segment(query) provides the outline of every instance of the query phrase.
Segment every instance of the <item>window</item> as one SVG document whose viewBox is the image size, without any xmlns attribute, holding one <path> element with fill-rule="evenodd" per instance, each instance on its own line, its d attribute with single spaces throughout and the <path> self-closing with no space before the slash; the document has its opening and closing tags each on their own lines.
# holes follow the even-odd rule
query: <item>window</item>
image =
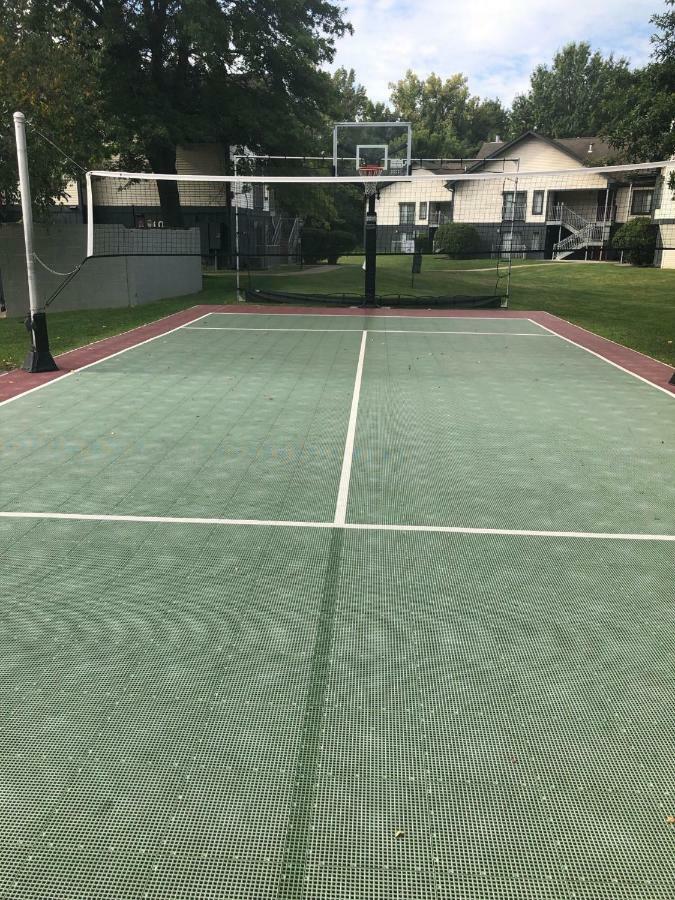
<svg viewBox="0 0 675 900">
<path fill-rule="evenodd" d="M 527 192 L 516 192 L 508 191 L 503 194 L 502 220 L 507 221 L 524 221 L 525 217 L 527 198 Z"/>
<path fill-rule="evenodd" d="M 265 191 L 265 185 L 260 183 L 253 183 L 253 209 L 264 209 Z"/>
<path fill-rule="evenodd" d="M 420 202 L 419 211 L 419 217 L 420 221 L 426 221 L 428 213 L 428 202 Z"/>
<path fill-rule="evenodd" d="M 637 190 L 633 193 L 630 213 L 633 215 L 647 215 L 651 213 L 653 201 L 653 189 L 647 190 Z"/>
<path fill-rule="evenodd" d="M 502 235 L 501 246 L 502 258 L 508 258 L 509 254 L 513 258 L 525 258 L 526 245 L 524 241 L 522 232 L 518 231 L 514 231 Z"/>
<path fill-rule="evenodd" d="M 399 203 L 399 225 L 407 225 L 414 224 L 415 218 L 415 211 L 416 203 Z"/>
<path fill-rule="evenodd" d="M 541 231 L 536 230 L 531 233 L 530 240 L 530 251 L 537 252 L 541 251 Z"/>
<path fill-rule="evenodd" d="M 533 192 L 532 211 L 532 215 L 542 215 L 544 211 L 544 202 L 545 192 L 542 190 L 537 190 Z"/>
<path fill-rule="evenodd" d="M 448 202 L 431 202 L 429 209 L 429 224 L 432 226 L 437 226 L 452 222 L 453 218 L 452 205 L 452 201 Z"/>
</svg>

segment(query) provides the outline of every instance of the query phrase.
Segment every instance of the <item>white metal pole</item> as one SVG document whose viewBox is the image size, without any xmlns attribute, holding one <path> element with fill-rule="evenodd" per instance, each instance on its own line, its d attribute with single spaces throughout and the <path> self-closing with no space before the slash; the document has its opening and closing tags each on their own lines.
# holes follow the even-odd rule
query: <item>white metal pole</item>
<svg viewBox="0 0 675 900">
<path fill-rule="evenodd" d="M 19 184 L 21 200 L 29 298 L 31 315 L 41 312 L 35 266 L 33 239 L 33 225 L 32 210 L 25 129 L 25 115 L 20 112 L 15 112 L 13 117 L 14 121 L 18 164 Z"/>
<path fill-rule="evenodd" d="M 86 191 L 87 213 L 87 247 L 86 254 L 88 258 L 93 256 L 94 252 L 94 221 L 93 198 L 93 190 L 92 186 L 91 173 L 87 171 L 86 176 Z"/>
<path fill-rule="evenodd" d="M 518 162 L 514 183 L 512 214 L 510 241 L 510 246 L 508 262 L 507 277 L 507 284 L 506 295 L 503 301 L 502 306 L 507 309 L 510 300 L 511 280 L 515 221 L 515 216 L 517 201 L 519 164 Z"/>
<path fill-rule="evenodd" d="M 24 236 L 30 311 L 26 323 L 31 339 L 31 347 L 25 360 L 23 368 L 30 372 L 55 371 L 57 367 L 50 352 L 45 311 L 44 306 L 40 303 L 36 272 L 33 239 L 33 224 L 28 161 L 25 131 L 25 115 L 20 112 L 14 112 L 14 120 Z"/>
<path fill-rule="evenodd" d="M 237 189 L 239 186 L 236 181 L 232 193 L 235 205 L 235 258 L 236 280 L 236 297 L 237 301 L 241 300 L 240 289 L 240 253 L 239 230 L 239 199 L 237 195 Z M 237 165 L 238 159 L 235 155 L 234 162 L 234 175 L 237 176 Z"/>
</svg>

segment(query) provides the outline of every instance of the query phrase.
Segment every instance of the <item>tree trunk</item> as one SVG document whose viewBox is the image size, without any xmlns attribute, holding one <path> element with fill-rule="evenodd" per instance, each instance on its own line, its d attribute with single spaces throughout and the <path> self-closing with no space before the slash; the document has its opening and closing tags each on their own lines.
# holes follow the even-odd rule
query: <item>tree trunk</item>
<svg viewBox="0 0 675 900">
<path fill-rule="evenodd" d="M 165 227 L 183 227 L 182 213 L 177 182 L 172 180 L 158 180 L 156 183 L 160 202 L 162 219 Z M 148 150 L 148 159 L 153 171 L 158 174 L 176 174 L 176 147 L 164 144 L 151 146 Z"/>
</svg>

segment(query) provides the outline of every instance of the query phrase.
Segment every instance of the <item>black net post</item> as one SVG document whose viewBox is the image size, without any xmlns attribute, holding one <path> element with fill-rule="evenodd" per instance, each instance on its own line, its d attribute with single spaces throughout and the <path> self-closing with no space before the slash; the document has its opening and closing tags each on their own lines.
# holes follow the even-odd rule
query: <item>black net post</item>
<svg viewBox="0 0 675 900">
<path fill-rule="evenodd" d="M 24 321 L 31 337 L 31 347 L 25 359 L 23 366 L 24 370 L 32 373 L 54 371 L 58 369 L 50 351 L 47 327 L 46 315 L 44 311 L 32 312 Z"/>
<path fill-rule="evenodd" d="M 376 195 L 374 191 L 367 196 L 368 202 L 365 223 L 365 274 L 364 285 L 365 307 L 376 307 L 376 269 L 377 247 L 377 232 Z"/>
</svg>

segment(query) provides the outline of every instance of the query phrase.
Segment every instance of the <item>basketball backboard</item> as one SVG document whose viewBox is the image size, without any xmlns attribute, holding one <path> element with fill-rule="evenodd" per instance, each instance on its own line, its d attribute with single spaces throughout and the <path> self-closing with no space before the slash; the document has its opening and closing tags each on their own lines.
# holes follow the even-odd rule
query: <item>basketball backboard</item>
<svg viewBox="0 0 675 900">
<path fill-rule="evenodd" d="M 335 175 L 356 175 L 361 167 L 380 166 L 384 175 L 408 175 L 411 162 L 412 142 L 411 124 L 406 122 L 342 122 L 334 124 L 333 135 L 333 171 Z"/>
</svg>

